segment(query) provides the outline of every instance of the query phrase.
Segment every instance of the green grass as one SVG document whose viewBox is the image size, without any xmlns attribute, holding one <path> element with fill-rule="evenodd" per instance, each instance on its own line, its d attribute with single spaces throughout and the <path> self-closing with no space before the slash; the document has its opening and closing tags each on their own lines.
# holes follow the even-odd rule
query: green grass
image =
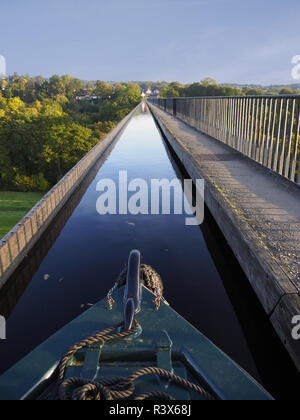
<svg viewBox="0 0 300 420">
<path fill-rule="evenodd" d="M 28 193 L 5 191 L 0 191 L 0 239 L 25 216 L 28 211 L 43 197 L 44 193 L 38 193 L 32 192 Z"/>
</svg>

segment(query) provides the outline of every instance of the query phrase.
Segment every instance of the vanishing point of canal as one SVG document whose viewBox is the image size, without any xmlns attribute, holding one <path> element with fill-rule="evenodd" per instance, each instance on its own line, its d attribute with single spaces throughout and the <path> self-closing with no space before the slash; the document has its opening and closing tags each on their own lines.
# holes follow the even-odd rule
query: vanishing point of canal
<svg viewBox="0 0 300 420">
<path fill-rule="evenodd" d="M 169 150 L 148 109 L 145 106 L 136 113 L 108 156 L 91 170 L 83 184 L 74 194 L 0 293 L 0 311 L 7 319 L 7 341 L 0 341 L 0 374 L 52 334 L 105 296 L 125 264 L 130 251 L 135 248 L 141 250 L 143 261 L 157 270 L 164 281 L 165 297 L 172 307 L 259 381 L 275 398 L 282 399 L 293 397 L 296 393 L 299 377 L 275 333 L 239 265 L 206 207 L 204 223 L 200 226 L 185 226 L 185 215 L 99 215 L 96 210 L 96 202 L 100 193 L 95 190 L 99 179 L 108 178 L 117 181 L 119 172 L 127 170 L 129 179 L 141 178 L 149 182 L 152 178 L 169 180 L 186 177 L 184 172 Z"/>
</svg>

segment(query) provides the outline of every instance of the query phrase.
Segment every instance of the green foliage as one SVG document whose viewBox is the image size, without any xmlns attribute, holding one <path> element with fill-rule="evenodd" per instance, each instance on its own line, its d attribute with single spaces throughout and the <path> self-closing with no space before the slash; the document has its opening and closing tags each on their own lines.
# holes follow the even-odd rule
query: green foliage
<svg viewBox="0 0 300 420">
<path fill-rule="evenodd" d="M 186 96 L 185 87 L 177 82 L 173 82 L 161 90 L 160 95 L 160 96 L 168 98 L 175 97 Z"/>
<path fill-rule="evenodd" d="M 102 97 L 102 98 L 106 98 L 106 99 L 110 97 L 114 94 L 114 90 L 113 86 L 107 83 L 105 83 L 101 81 L 97 81 L 96 86 L 94 93 L 96 95 L 98 95 Z"/>
<path fill-rule="evenodd" d="M 300 84 L 291 85 L 287 87 L 279 86 L 260 87 L 252 86 L 228 85 L 229 86 L 217 84 L 217 81 L 211 78 L 207 78 L 199 82 L 186 85 L 181 85 L 176 82 L 169 83 L 163 82 L 160 91 L 160 97 L 164 98 L 181 97 L 190 97 L 213 96 L 248 96 L 271 95 L 282 94 L 280 95 L 299 94 L 300 92 Z M 140 82 L 140 84 L 144 89 L 144 86 L 150 86 L 154 83 L 148 83 Z"/>
<path fill-rule="evenodd" d="M 111 121 L 107 121 L 103 122 L 100 121 L 94 125 L 94 130 L 99 140 L 100 140 L 105 137 L 105 135 L 115 127 L 116 123 L 115 123 Z"/>
<path fill-rule="evenodd" d="M 170 86 L 169 86 L 165 88 L 161 91 L 161 96 L 165 98 L 172 98 L 179 97 L 180 95 L 178 91 L 174 88 Z"/>
<path fill-rule="evenodd" d="M 283 95 L 292 95 L 294 93 L 291 89 L 287 88 L 283 88 L 282 90 L 281 88 L 280 94 Z"/>
<path fill-rule="evenodd" d="M 102 98 L 95 100 L 76 100 L 77 95 L 83 93 L 83 86 L 82 82 L 67 75 L 62 76 L 54 75 L 48 80 L 41 77 L 33 78 L 14 75 L 5 82 L 3 93 L 0 92 L 0 189 L 10 189 L 20 191 L 45 191 L 53 185 L 69 170 L 101 139 L 140 102 L 140 88 L 138 84 L 112 85 L 99 81 L 94 86 L 87 84 L 90 93 Z"/>
<path fill-rule="evenodd" d="M 51 184 L 47 181 L 42 173 L 38 173 L 40 174 L 29 176 L 17 174 L 14 179 L 13 184 L 16 190 L 21 192 L 38 191 L 44 192 L 48 190 Z"/>
<path fill-rule="evenodd" d="M 44 173 L 40 173 L 36 175 L 33 175 L 33 177 L 32 177 L 35 184 L 35 188 L 38 190 L 36 191 L 46 191 L 49 189 L 50 185 L 50 184 L 45 178 L 43 174 Z"/>
<path fill-rule="evenodd" d="M 265 93 L 265 92 L 259 89 L 244 89 L 245 94 L 248 96 L 255 96 L 264 95 Z"/>
<path fill-rule="evenodd" d="M 241 89 L 230 87 L 232 86 L 222 86 L 218 84 L 215 80 L 210 78 L 203 79 L 203 81 L 184 86 L 176 82 L 171 83 L 160 91 L 160 96 L 165 98 L 180 97 L 188 97 L 211 96 L 237 96 L 244 95 Z"/>
</svg>

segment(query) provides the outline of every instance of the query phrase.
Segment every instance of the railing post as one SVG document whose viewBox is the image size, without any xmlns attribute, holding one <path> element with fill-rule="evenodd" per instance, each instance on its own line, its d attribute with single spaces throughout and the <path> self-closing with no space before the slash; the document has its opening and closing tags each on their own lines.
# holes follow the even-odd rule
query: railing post
<svg viewBox="0 0 300 420">
<path fill-rule="evenodd" d="M 286 156 L 284 166 L 284 175 L 287 179 L 289 176 L 290 169 L 291 163 L 291 152 L 293 136 L 294 119 L 295 113 L 295 109 L 296 101 L 295 98 L 292 102 L 291 116 L 290 129 L 288 143 L 286 152 Z"/>
<path fill-rule="evenodd" d="M 265 146 L 264 150 L 263 163 L 266 167 L 268 164 L 268 157 L 271 139 L 270 140 L 271 130 L 271 120 L 273 103 L 273 99 L 270 99 L 270 101 L 268 111 L 268 124 L 266 136 Z"/>
<path fill-rule="evenodd" d="M 173 102 L 173 115 L 176 116 L 177 114 L 177 106 L 176 108 L 177 102 L 175 101 L 177 101 L 174 97 Z"/>
<path fill-rule="evenodd" d="M 260 161 L 260 157 L 261 141 L 262 131 L 263 115 L 264 99 L 262 98 L 259 99 L 260 107 L 259 117 L 258 128 L 258 135 L 256 147 L 255 155 L 255 159 L 258 163 Z"/>
<path fill-rule="evenodd" d="M 238 100 L 236 97 L 234 100 L 234 111 L 233 128 L 233 140 L 232 147 L 236 149 L 236 140 L 238 124 Z"/>
<path fill-rule="evenodd" d="M 283 138 L 282 139 L 280 156 L 279 160 L 279 164 L 278 171 L 281 176 L 283 174 L 284 164 L 285 149 L 286 137 L 288 120 L 289 106 L 289 99 L 286 99 L 285 115 L 284 124 Z"/>
<path fill-rule="evenodd" d="M 237 135 L 236 148 L 239 152 L 240 150 L 240 142 L 241 136 L 240 138 L 241 133 L 242 117 L 242 100 L 240 97 L 238 100 L 238 111 L 237 128 Z"/>
<path fill-rule="evenodd" d="M 300 183 L 300 160 L 298 150 L 299 145 L 300 125 L 300 98 L 298 101 L 298 107 L 297 116 L 298 114 L 297 121 L 297 126 L 295 135 L 294 150 L 292 162 L 291 177 L 291 179 L 296 181 L 299 185 Z M 297 169 L 297 174 L 296 172 Z"/>
<path fill-rule="evenodd" d="M 261 145 L 260 150 L 259 163 L 263 164 L 264 156 L 265 145 L 267 140 L 266 134 L 267 120 L 267 115 L 269 100 L 268 98 L 263 101 L 264 105 L 263 114 L 264 114 L 262 128 L 262 132 Z"/>
<path fill-rule="evenodd" d="M 257 97 L 256 102 L 255 112 L 254 123 L 254 134 L 253 138 L 251 154 L 251 158 L 256 159 L 256 149 L 257 145 L 258 129 L 258 125 L 259 117 L 258 119 L 259 113 L 259 100 Z"/>
<path fill-rule="evenodd" d="M 239 151 L 243 153 L 244 147 L 244 135 L 245 117 L 245 107 L 246 105 L 245 100 L 243 97 L 241 100 L 241 119 L 240 136 L 240 140 Z"/>
<path fill-rule="evenodd" d="M 275 131 L 276 121 L 277 111 L 278 101 L 279 100 L 275 99 L 274 103 L 273 120 L 271 136 L 270 145 L 268 156 L 268 158 L 267 167 L 271 169 L 272 167 L 273 159 L 274 141 Z"/>
<path fill-rule="evenodd" d="M 283 99 L 280 99 L 279 110 L 279 118 L 277 130 L 277 136 L 275 150 L 274 158 L 273 163 L 273 168 L 272 168 L 275 172 L 277 171 L 278 163 L 279 148 L 280 142 L 280 138 L 282 121 L 283 103 Z"/>
<path fill-rule="evenodd" d="M 232 142 L 231 146 L 234 148 L 235 148 L 236 142 L 237 124 L 237 110 L 238 100 L 239 99 L 235 98 L 233 100 L 233 121 L 232 128 L 233 126 Z"/>
<path fill-rule="evenodd" d="M 249 103 L 248 98 L 245 97 L 244 102 L 245 102 L 244 113 L 244 120 L 242 136 L 243 142 L 242 149 L 242 153 L 245 154 L 247 147 L 247 138 L 248 120 L 248 107 Z"/>
<path fill-rule="evenodd" d="M 227 97 L 224 109 L 225 115 L 225 130 L 224 134 L 225 136 L 224 140 L 226 144 L 228 144 L 229 136 L 229 104 L 229 100 Z"/>
<path fill-rule="evenodd" d="M 254 118 L 255 112 L 256 98 L 254 98 L 252 104 L 252 106 L 250 110 L 250 130 L 248 147 L 247 154 L 250 158 L 251 156 L 252 150 L 252 146 L 254 130 Z"/>
</svg>

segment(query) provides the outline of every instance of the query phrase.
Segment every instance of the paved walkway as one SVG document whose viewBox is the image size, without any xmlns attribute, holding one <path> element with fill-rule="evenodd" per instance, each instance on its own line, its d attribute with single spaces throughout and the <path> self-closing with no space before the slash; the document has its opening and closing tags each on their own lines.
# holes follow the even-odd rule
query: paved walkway
<svg viewBox="0 0 300 420">
<path fill-rule="evenodd" d="M 270 317 L 277 309 L 287 318 L 284 322 L 291 322 L 286 327 L 285 335 L 290 333 L 292 316 L 300 314 L 300 188 L 292 183 L 282 178 L 237 152 L 221 142 L 201 133 L 173 116 L 152 105 L 153 112 L 164 131 L 173 138 L 182 151 L 177 153 L 184 164 L 190 175 L 195 172 L 206 180 L 206 193 L 212 194 L 238 229 L 242 238 L 241 242 L 247 243 L 249 251 L 249 264 L 245 263 L 245 252 L 240 256 L 238 242 L 230 243 L 230 230 L 221 228 L 236 255 L 244 269 L 257 294 Z M 263 267 L 264 277 L 256 273 L 256 265 L 252 261 L 256 261 Z M 296 352 L 299 352 L 299 367 L 300 365 L 300 345 L 298 341 Z M 209 197 L 207 202 L 209 209 L 211 201 Z M 222 221 L 215 217 L 218 223 L 222 225 Z M 283 300 L 285 308 L 281 309 Z M 290 342 L 293 347 L 297 343 Z"/>
</svg>

